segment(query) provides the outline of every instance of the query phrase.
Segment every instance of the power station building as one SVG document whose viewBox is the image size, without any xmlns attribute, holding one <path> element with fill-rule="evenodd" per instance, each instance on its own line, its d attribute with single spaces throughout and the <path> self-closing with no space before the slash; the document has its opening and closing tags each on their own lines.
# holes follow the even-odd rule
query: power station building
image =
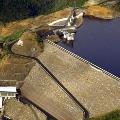
<svg viewBox="0 0 120 120">
<path fill-rule="evenodd" d="M 4 107 L 3 105 L 5 100 L 8 99 L 17 97 L 16 96 L 17 92 L 16 87 L 0 87 L 0 111 L 2 111 Z"/>
</svg>

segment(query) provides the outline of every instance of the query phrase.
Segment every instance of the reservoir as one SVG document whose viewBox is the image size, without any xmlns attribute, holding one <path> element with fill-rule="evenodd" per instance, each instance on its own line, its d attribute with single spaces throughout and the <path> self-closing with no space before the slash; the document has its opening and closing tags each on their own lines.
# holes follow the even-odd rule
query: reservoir
<svg viewBox="0 0 120 120">
<path fill-rule="evenodd" d="M 84 18 L 84 20 L 83 24 L 78 30 L 75 37 L 75 42 L 74 40 L 73 46 L 68 45 L 62 42 L 58 43 L 61 46 L 70 51 L 87 60 L 98 66 L 111 73 L 119 77 L 120 77 L 120 18 L 115 19 L 106 21 L 107 20 L 100 20 L 96 19 Z"/>
</svg>

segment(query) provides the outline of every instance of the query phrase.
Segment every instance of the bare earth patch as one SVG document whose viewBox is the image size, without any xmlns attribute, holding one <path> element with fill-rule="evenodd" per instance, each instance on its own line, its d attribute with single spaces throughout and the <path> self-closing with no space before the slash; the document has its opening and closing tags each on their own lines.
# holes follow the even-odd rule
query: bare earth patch
<svg viewBox="0 0 120 120">
<path fill-rule="evenodd" d="M 9 99 L 11 100 L 6 100 L 5 105 L 5 109 L 4 107 L 5 112 L 5 116 L 6 115 L 12 119 L 13 120 L 46 120 L 46 116 L 41 112 L 32 106 L 25 105 L 15 99 Z"/>
<path fill-rule="evenodd" d="M 10 56 L 5 57 L 1 62 L 0 60 L 0 86 L 7 86 L 11 85 L 14 86 L 12 85 L 19 87 L 22 85 L 25 78 L 28 74 L 30 70 L 34 64 L 33 61 L 27 59 L 15 57 L 15 56 L 10 55 Z"/>
</svg>

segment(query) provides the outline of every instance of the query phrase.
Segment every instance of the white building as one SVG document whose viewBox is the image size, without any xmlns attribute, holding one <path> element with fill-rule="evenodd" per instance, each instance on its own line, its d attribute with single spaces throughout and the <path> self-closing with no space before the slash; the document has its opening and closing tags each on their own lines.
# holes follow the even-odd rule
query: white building
<svg viewBox="0 0 120 120">
<path fill-rule="evenodd" d="M 74 41 L 74 39 L 75 33 L 73 33 L 63 32 L 64 36 L 64 40 L 65 39 L 68 41 Z"/>
<path fill-rule="evenodd" d="M 0 87 L 0 111 L 4 110 L 3 109 L 3 104 L 6 99 L 8 99 L 16 97 L 17 92 L 16 87 Z"/>
<path fill-rule="evenodd" d="M 23 42 L 20 38 L 19 41 L 17 43 L 18 46 L 23 46 Z"/>
</svg>

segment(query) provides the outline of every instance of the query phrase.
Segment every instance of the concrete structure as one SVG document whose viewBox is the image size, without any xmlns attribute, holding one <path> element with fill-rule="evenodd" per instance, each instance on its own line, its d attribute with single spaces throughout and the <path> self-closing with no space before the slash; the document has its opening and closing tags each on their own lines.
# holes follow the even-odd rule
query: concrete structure
<svg viewBox="0 0 120 120">
<path fill-rule="evenodd" d="M 6 99 L 8 99 L 16 97 L 16 92 L 17 94 L 16 87 L 0 87 L 0 111 L 4 110 L 3 109 L 3 104 Z"/>
<path fill-rule="evenodd" d="M 70 27 L 72 23 L 74 20 L 74 19 L 78 19 L 82 17 L 83 17 L 83 12 L 81 12 L 76 16 L 71 15 L 67 18 L 63 18 L 52 22 L 53 23 L 47 24 L 51 27 L 58 27 L 56 26 L 61 27 L 62 27 L 66 25 L 68 27 Z"/>
<path fill-rule="evenodd" d="M 18 46 L 23 46 L 23 42 L 20 38 L 19 41 L 17 43 Z"/>
<path fill-rule="evenodd" d="M 91 117 L 102 115 L 106 113 L 120 108 L 120 79 L 109 73 L 96 66 L 80 57 L 51 42 L 45 42 L 45 46 L 44 51 L 43 53 L 39 55 L 39 58 L 45 65 L 59 80 L 78 100 L 89 112 Z M 26 78 L 23 86 L 21 90 L 23 95 L 35 103 L 39 106 L 43 108 L 54 116 L 59 120 L 82 120 L 83 118 L 83 113 L 75 103 L 58 87 L 52 79 L 52 78 L 47 75 L 37 63 L 32 69 L 29 74 Z"/>
</svg>

